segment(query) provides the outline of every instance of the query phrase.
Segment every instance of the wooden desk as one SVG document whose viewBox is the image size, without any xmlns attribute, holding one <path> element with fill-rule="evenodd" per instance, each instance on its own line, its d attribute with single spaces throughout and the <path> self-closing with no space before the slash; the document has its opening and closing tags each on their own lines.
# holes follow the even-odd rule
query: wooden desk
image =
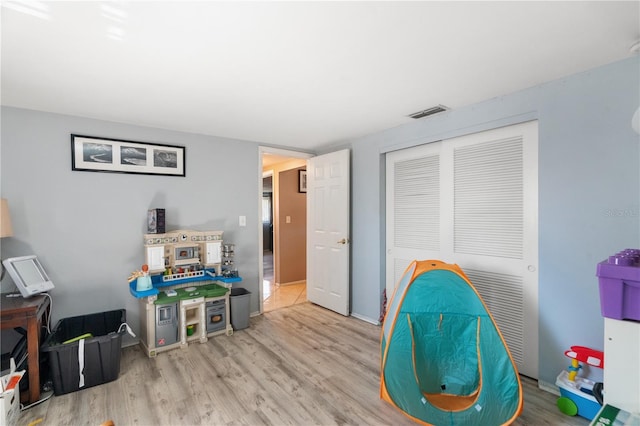
<svg viewBox="0 0 640 426">
<path fill-rule="evenodd" d="M 43 295 L 35 296 L 26 299 L 22 297 L 7 297 L 2 293 L 0 301 L 0 323 L 1 329 L 6 329 L 20 327 L 26 328 L 27 332 L 28 371 L 29 373 L 29 404 L 38 401 L 40 397 L 39 347 L 40 343 L 40 323 L 45 312 L 47 312 L 50 304 L 49 298 Z"/>
</svg>

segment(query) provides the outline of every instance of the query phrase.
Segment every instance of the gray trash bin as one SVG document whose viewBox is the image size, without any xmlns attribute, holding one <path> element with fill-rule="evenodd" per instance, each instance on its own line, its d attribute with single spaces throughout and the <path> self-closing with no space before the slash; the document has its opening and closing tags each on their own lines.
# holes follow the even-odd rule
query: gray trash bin
<svg viewBox="0 0 640 426">
<path fill-rule="evenodd" d="M 244 288 L 232 288 L 230 294 L 230 307 L 231 323 L 234 330 L 244 329 L 249 327 L 250 307 L 250 300 L 251 292 Z"/>
</svg>

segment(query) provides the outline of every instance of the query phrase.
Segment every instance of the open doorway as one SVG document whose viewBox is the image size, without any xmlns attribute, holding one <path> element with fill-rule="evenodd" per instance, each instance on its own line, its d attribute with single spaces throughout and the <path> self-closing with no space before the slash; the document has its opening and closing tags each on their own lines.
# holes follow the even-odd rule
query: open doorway
<svg viewBox="0 0 640 426">
<path fill-rule="evenodd" d="M 259 242 L 260 246 L 260 274 L 261 312 L 266 312 L 306 301 L 306 194 L 299 185 L 306 169 L 306 161 L 311 155 L 297 152 L 263 147 L 260 151 L 261 180 L 260 185 L 260 207 L 261 225 Z"/>
<path fill-rule="evenodd" d="M 274 211 L 273 204 L 273 170 L 269 170 L 263 171 L 262 203 L 261 204 L 262 214 L 262 249 L 263 259 L 262 263 L 263 277 L 262 298 L 264 305 L 263 307 L 265 311 L 272 310 L 272 297 L 276 290 L 275 282 L 273 249 L 274 236 L 273 215 Z M 263 159 L 263 168 L 268 168 L 271 164 L 269 159 Z"/>
</svg>

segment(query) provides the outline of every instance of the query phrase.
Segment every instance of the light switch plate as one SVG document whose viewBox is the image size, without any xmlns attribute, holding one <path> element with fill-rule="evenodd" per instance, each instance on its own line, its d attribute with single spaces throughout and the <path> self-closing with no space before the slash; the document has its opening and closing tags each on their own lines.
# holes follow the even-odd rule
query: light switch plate
<svg viewBox="0 0 640 426">
<path fill-rule="evenodd" d="M 242 227 L 246 226 L 246 216 L 239 216 L 239 226 Z"/>
</svg>

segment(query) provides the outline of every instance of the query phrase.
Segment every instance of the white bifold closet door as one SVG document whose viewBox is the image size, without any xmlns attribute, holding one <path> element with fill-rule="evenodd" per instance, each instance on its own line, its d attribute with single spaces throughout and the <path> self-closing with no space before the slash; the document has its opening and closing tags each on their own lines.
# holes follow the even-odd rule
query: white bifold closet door
<svg viewBox="0 0 640 426">
<path fill-rule="evenodd" d="M 479 292 L 498 325 L 521 374 L 538 378 L 538 192 L 537 177 L 538 125 L 533 121 L 386 153 L 386 242 L 386 290 L 389 298 L 408 264 L 413 260 L 435 259 L 459 265 Z"/>
</svg>

